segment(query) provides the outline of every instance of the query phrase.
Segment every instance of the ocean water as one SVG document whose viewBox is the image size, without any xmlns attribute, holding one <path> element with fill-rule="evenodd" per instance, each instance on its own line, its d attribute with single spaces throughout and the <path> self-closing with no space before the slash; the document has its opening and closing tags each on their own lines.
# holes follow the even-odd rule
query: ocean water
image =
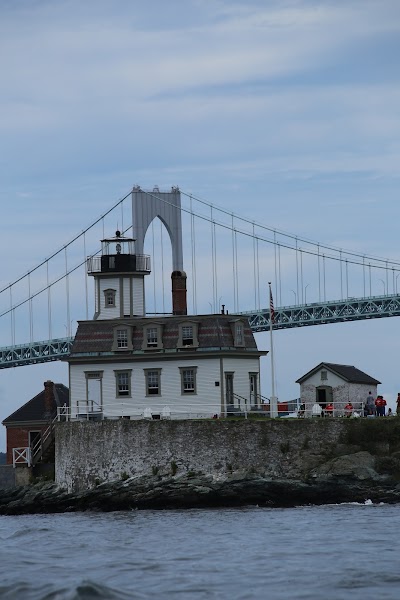
<svg viewBox="0 0 400 600">
<path fill-rule="evenodd" d="M 110 513 L 72 513 L 57 515 L 0 516 L 0 598 L 9 600 L 142 599 L 247 599 L 251 598 L 311 600 L 339 600 L 400 599 L 400 505 L 373 505 L 368 502 L 364 505 L 349 504 L 283 509 L 259 508 L 114 512 Z"/>
</svg>

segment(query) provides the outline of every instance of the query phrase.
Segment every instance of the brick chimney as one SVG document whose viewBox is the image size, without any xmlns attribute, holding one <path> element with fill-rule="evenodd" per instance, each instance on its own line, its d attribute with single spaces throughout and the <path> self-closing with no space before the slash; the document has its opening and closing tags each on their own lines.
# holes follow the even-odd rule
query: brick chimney
<svg viewBox="0 0 400 600">
<path fill-rule="evenodd" d="M 46 417 L 51 417 L 54 410 L 55 395 L 54 394 L 54 383 L 50 380 L 44 381 L 44 399 L 45 413 Z"/>
<path fill-rule="evenodd" d="M 187 315 L 187 298 L 186 281 L 187 277 L 185 271 L 173 271 L 171 276 L 172 284 L 172 309 L 174 315 Z"/>
</svg>

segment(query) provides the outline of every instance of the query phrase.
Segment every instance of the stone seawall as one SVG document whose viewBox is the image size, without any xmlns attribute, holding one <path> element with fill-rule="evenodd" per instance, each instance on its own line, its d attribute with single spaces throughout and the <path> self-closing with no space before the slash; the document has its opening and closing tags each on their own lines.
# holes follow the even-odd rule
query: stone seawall
<svg viewBox="0 0 400 600">
<path fill-rule="evenodd" d="M 388 468 L 388 456 L 400 450 L 400 419 L 317 419 L 297 420 L 293 419 L 261 420 L 242 420 L 176 421 L 135 421 L 71 422 L 58 424 L 56 432 L 56 482 L 70 492 L 78 492 L 92 488 L 100 484 L 140 476 L 175 476 L 191 474 L 220 476 L 240 472 L 269 478 L 306 481 L 332 475 L 345 456 L 367 451 L 373 461 L 369 467 Z M 398 456 L 390 459 L 397 465 Z"/>
<path fill-rule="evenodd" d="M 270 507 L 349 502 L 400 502 L 400 418 L 386 419 L 246 420 L 176 421 L 134 422 L 121 420 L 96 423 L 79 422 L 58 424 L 56 434 L 56 483 L 40 483 L 0 491 L 0 514 L 13 514 L 86 510 L 106 511 L 117 510 L 257 505 Z"/>
</svg>

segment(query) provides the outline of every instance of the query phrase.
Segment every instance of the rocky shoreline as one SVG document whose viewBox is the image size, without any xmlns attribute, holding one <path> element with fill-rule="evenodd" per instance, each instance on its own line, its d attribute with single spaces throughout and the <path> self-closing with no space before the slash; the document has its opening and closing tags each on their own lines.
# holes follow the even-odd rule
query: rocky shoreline
<svg viewBox="0 0 400 600">
<path fill-rule="evenodd" d="M 334 458 L 309 471 L 306 477 L 301 479 L 274 477 L 253 473 L 241 472 L 205 474 L 188 473 L 179 475 L 165 475 L 135 476 L 122 480 L 104 483 L 84 491 L 69 493 L 53 482 L 42 482 L 17 488 L 0 490 L 0 515 L 8 515 L 81 511 L 105 511 L 147 509 L 164 509 L 226 507 L 253 505 L 272 507 L 290 507 L 294 506 L 366 501 L 392 503 L 400 502 L 400 486 L 397 475 L 400 462 L 396 457 L 382 469 L 382 463 L 377 464 L 377 458 L 364 450 L 355 453 Z"/>
</svg>

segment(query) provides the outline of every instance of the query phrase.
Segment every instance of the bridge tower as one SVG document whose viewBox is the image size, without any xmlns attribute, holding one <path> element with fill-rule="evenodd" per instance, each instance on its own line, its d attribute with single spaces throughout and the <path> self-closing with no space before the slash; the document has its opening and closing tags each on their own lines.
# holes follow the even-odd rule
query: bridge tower
<svg viewBox="0 0 400 600">
<path fill-rule="evenodd" d="M 139 186 L 135 186 L 132 191 L 132 229 L 133 235 L 136 240 L 136 250 L 143 254 L 145 236 L 149 226 L 154 219 L 158 217 L 166 228 L 171 242 L 172 250 L 172 266 L 173 270 L 171 275 L 172 285 L 172 310 L 174 315 L 187 315 L 187 301 L 186 274 L 183 270 L 182 232 L 181 213 L 181 202 L 180 191 L 178 187 L 173 187 L 167 192 L 161 192 L 156 185 L 151 192 L 142 190 Z"/>
<path fill-rule="evenodd" d="M 135 239 L 123 237 L 120 231 L 116 231 L 115 237 L 102 240 L 101 256 L 88 257 L 87 266 L 88 275 L 94 276 L 95 286 L 95 310 L 94 319 L 112 319 L 137 316 L 145 316 L 145 298 L 144 279 L 150 272 L 150 256 L 135 253 Z"/>
</svg>

